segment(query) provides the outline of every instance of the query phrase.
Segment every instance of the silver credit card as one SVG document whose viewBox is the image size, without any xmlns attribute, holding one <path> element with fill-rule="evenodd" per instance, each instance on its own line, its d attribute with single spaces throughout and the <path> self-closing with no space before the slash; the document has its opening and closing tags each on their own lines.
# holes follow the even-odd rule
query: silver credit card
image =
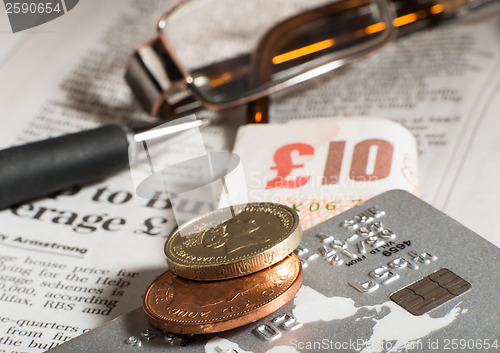
<svg viewBox="0 0 500 353">
<path fill-rule="evenodd" d="M 302 242 L 296 252 L 303 263 L 305 279 L 302 287 L 293 300 L 276 312 L 252 324 L 223 333 L 195 336 L 183 336 L 162 332 L 149 325 L 141 309 L 137 309 L 75 339 L 54 348 L 50 352 L 203 352 L 226 353 L 264 352 L 275 353 L 302 352 L 443 352 L 496 352 L 500 350 L 500 280 L 498 272 L 500 253 L 498 248 L 426 203 L 404 191 L 390 191 L 376 197 L 342 214 L 328 220 L 306 231 Z"/>
</svg>

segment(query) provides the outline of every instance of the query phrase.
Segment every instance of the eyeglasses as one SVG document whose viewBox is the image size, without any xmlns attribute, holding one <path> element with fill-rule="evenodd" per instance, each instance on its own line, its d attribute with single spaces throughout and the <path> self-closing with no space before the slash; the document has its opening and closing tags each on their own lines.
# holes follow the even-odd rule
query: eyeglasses
<svg viewBox="0 0 500 353">
<path fill-rule="evenodd" d="M 404 31 L 424 26 L 452 15 L 468 1 L 460 0 L 445 0 L 441 2 L 421 0 L 395 0 L 391 3 L 385 0 L 247 0 L 243 1 L 227 0 L 184 0 L 159 19 L 157 36 L 139 47 L 129 60 L 126 73 L 126 79 L 142 106 L 151 116 L 172 119 L 204 108 L 219 110 L 233 107 L 263 98 L 282 89 L 326 73 L 375 51 L 396 38 L 397 29 Z"/>
</svg>

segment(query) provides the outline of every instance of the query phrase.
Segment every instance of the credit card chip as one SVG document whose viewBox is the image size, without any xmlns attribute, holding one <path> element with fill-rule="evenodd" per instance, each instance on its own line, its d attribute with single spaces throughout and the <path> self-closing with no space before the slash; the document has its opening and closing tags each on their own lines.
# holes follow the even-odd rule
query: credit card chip
<svg viewBox="0 0 500 353">
<path fill-rule="evenodd" d="M 471 284 L 460 277 L 448 269 L 441 269 L 423 278 L 392 294 L 390 298 L 399 305 L 412 314 L 418 316 L 424 314 L 442 304 L 465 292 L 471 288 Z"/>
</svg>

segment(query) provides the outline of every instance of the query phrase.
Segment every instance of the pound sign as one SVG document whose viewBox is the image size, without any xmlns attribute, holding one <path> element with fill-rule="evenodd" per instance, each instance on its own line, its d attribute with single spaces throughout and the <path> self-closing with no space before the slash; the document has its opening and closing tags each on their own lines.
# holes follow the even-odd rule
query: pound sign
<svg viewBox="0 0 500 353">
<path fill-rule="evenodd" d="M 277 176 L 273 179 L 268 181 L 266 185 L 266 189 L 277 188 L 297 188 L 306 184 L 309 180 L 311 176 L 301 176 L 297 177 L 293 180 L 285 180 L 290 174 L 294 168 L 300 168 L 304 167 L 304 164 L 294 164 L 292 160 L 292 152 L 297 151 L 300 156 L 307 155 L 314 155 L 314 147 L 310 145 L 302 143 L 296 143 L 283 146 L 276 151 L 273 158 L 275 165 L 270 168 L 272 170 L 277 170 Z"/>
</svg>

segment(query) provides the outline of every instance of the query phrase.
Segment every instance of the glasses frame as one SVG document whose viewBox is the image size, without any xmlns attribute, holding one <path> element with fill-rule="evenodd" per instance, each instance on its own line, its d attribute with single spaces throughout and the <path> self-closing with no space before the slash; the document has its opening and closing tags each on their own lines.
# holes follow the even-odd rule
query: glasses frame
<svg viewBox="0 0 500 353">
<path fill-rule="evenodd" d="M 174 118 L 198 110 L 203 107 L 214 111 L 218 111 L 236 107 L 261 99 L 282 90 L 325 74 L 368 55 L 381 48 L 395 39 L 397 35 L 397 29 L 393 26 L 394 10 L 388 0 L 348 0 L 332 1 L 330 6 L 341 6 L 348 3 L 374 4 L 381 10 L 379 15 L 381 22 L 385 25 L 382 36 L 349 48 L 341 49 L 335 57 L 327 63 L 321 64 L 277 83 L 266 87 L 262 86 L 255 88 L 247 94 L 225 102 L 217 102 L 212 100 L 200 91 L 194 82 L 195 78 L 184 68 L 171 45 L 164 31 L 170 16 L 180 8 L 191 2 L 201 0 L 182 0 L 161 16 L 157 23 L 157 37 L 139 47 L 138 51 L 152 45 L 153 41 L 164 49 L 163 57 L 167 56 L 170 61 L 171 71 L 175 71 L 177 77 L 182 75 L 182 79 L 173 80 L 165 90 L 167 83 L 163 84 L 162 91 L 156 99 L 149 110 L 150 116 L 159 116 L 161 105 L 168 113 L 168 118 Z M 172 104 L 168 102 L 168 98 L 176 94 L 185 97 L 184 103 Z M 132 83 L 128 80 L 137 97 L 137 90 L 132 87 L 138 83 Z"/>
</svg>

